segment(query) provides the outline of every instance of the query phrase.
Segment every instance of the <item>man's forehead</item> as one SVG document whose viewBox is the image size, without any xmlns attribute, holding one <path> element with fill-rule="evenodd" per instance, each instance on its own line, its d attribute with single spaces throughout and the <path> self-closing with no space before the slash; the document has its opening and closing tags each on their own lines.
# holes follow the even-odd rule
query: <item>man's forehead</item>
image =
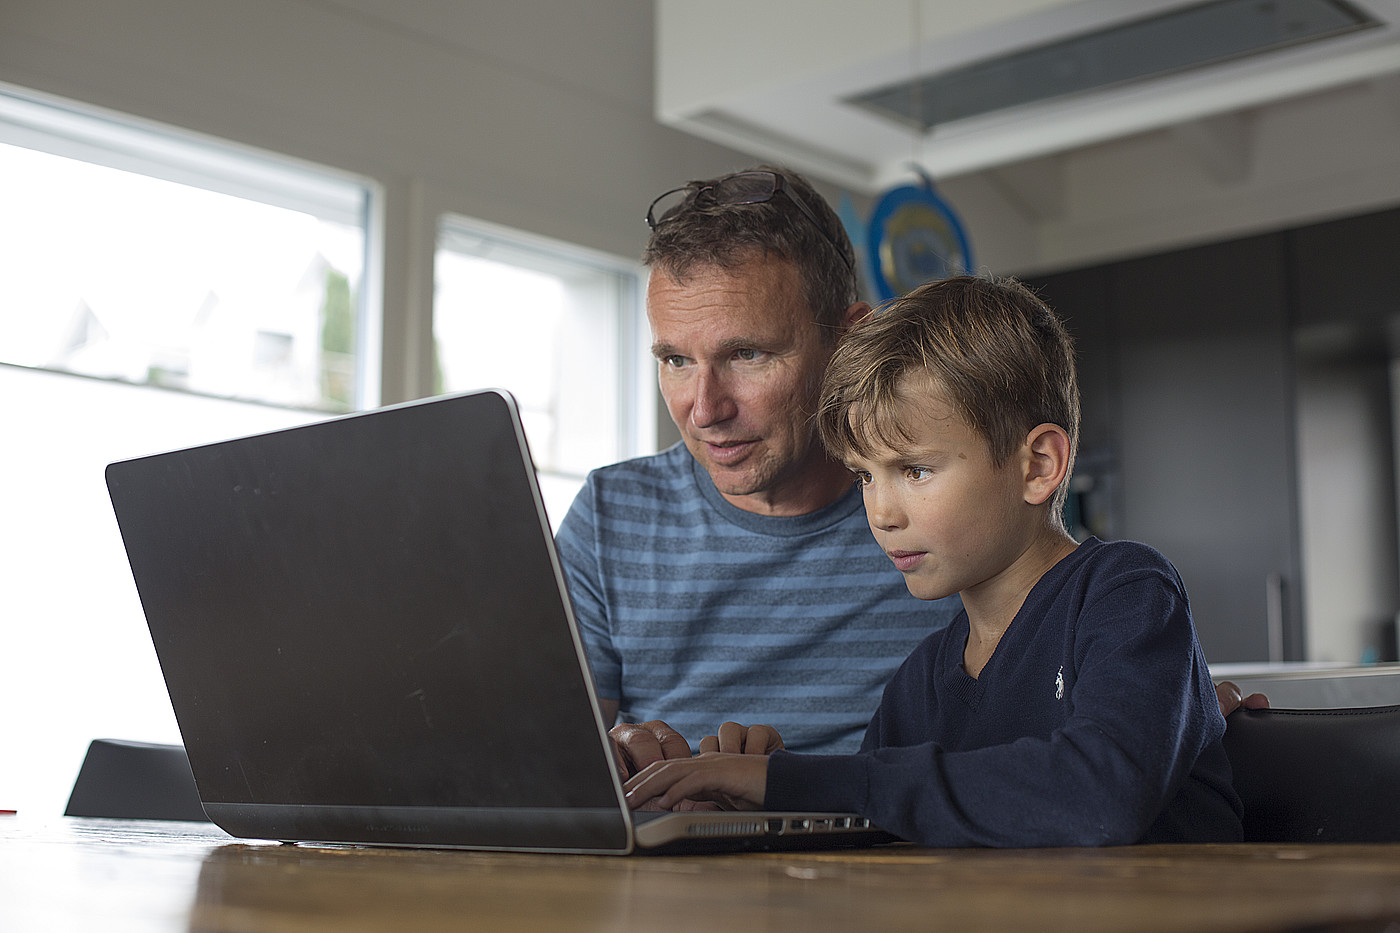
<svg viewBox="0 0 1400 933">
<path fill-rule="evenodd" d="M 704 355 L 722 356 L 740 349 L 783 351 L 804 344 L 803 335 L 799 328 L 787 326 L 780 321 L 771 321 L 765 327 L 755 323 L 721 318 L 717 326 L 690 326 L 653 321 L 652 330 L 653 336 L 652 349 L 653 355 L 662 356 L 676 353 L 689 356 Z"/>
<path fill-rule="evenodd" d="M 679 280 L 661 271 L 654 272 L 647 291 L 647 315 L 657 345 L 700 340 L 710 345 L 745 346 L 789 339 L 817 324 L 803 291 L 780 270 L 732 270 L 709 267 L 705 272 L 697 271 Z"/>
<path fill-rule="evenodd" d="M 681 270 L 670 267 L 657 267 L 652 269 L 647 286 L 647 303 L 649 312 L 657 305 L 669 305 L 673 303 L 703 301 L 706 296 L 716 294 L 729 296 L 766 295 L 776 292 L 789 296 L 811 314 L 798 267 L 782 257 L 769 254 L 755 253 L 736 263 L 695 263 Z"/>
</svg>

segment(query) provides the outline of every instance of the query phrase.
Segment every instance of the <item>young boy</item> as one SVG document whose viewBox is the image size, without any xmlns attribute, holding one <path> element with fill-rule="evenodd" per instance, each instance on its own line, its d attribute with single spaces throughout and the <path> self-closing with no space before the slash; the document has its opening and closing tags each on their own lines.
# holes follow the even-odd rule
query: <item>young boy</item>
<svg viewBox="0 0 1400 933">
<path fill-rule="evenodd" d="M 772 729 L 726 723 L 695 758 L 654 763 L 626 782 L 630 804 L 671 808 L 699 798 L 738 808 L 856 811 L 904 839 L 932 846 L 1064 846 L 1240 840 L 1240 806 L 1220 739 L 1225 726 L 1193 626 L 1182 581 L 1165 557 L 1140 543 L 1088 541 L 1077 545 L 1064 528 L 1062 510 L 1076 449 L 1080 408 L 1071 339 L 1056 316 L 1020 283 L 961 276 L 923 286 L 855 328 L 838 349 L 825 376 L 817 420 L 824 443 L 856 473 L 874 536 L 920 599 L 960 593 L 965 611 L 922 643 L 890 680 L 858 754 L 835 757 L 786 753 Z"/>
</svg>

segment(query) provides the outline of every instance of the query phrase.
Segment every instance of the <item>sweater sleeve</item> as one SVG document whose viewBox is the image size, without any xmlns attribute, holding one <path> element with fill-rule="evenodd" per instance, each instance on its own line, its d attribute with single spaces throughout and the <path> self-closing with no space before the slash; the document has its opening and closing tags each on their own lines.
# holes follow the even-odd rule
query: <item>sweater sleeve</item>
<svg viewBox="0 0 1400 933">
<path fill-rule="evenodd" d="M 971 750 L 947 750 L 934 740 L 892 748 L 880 740 L 881 723 L 928 707 L 928 672 L 897 675 L 891 682 L 862 752 L 854 756 L 818 757 L 776 753 L 770 761 L 767 806 L 780 809 L 848 810 L 862 813 L 880 827 L 910 841 L 932 846 L 1065 846 L 1129 844 L 1140 840 L 1182 786 L 1205 745 L 1218 739 L 1224 727 L 1209 683 L 1179 581 L 1168 565 L 1163 569 L 1140 569 L 1120 575 L 1079 612 L 1073 644 L 1069 713 L 1047 737 L 1028 736 Z"/>
</svg>

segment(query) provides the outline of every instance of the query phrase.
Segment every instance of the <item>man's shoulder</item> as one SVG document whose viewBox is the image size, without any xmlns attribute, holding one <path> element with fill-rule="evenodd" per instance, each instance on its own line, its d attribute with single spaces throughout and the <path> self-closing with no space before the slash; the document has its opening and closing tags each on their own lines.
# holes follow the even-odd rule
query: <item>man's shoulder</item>
<svg viewBox="0 0 1400 933">
<path fill-rule="evenodd" d="M 704 509 L 693 471 L 691 456 L 683 445 L 678 444 L 659 453 L 630 459 L 592 470 L 566 514 L 558 536 L 562 541 L 582 535 L 590 538 L 607 530 L 631 536 L 659 534 L 661 527 L 690 526 Z"/>
<path fill-rule="evenodd" d="M 678 443 L 658 453 L 629 459 L 595 469 L 589 473 L 585 484 L 595 498 L 608 499 L 617 497 L 669 499 L 694 496 L 696 492 L 691 453 L 682 444 Z"/>
<path fill-rule="evenodd" d="M 679 442 L 661 451 L 620 461 L 591 470 L 589 479 L 612 480 L 635 476 L 667 476 L 679 474 L 689 478 L 693 459 L 688 449 Z"/>
<path fill-rule="evenodd" d="M 961 645 L 966 638 L 967 626 L 961 615 L 961 604 L 954 596 L 936 602 L 947 616 L 947 621 L 923 637 L 914 647 L 901 666 L 900 670 L 920 671 L 924 677 L 933 677 L 940 667 L 938 659 L 942 657 L 946 646 L 961 653 Z M 953 644 L 948 644 L 951 637 Z"/>
</svg>

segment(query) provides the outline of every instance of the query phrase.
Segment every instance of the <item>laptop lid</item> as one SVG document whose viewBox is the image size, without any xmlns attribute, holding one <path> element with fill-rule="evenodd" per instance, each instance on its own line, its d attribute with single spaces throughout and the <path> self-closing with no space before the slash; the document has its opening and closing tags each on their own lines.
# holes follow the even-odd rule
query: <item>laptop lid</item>
<svg viewBox="0 0 1400 933">
<path fill-rule="evenodd" d="M 625 853 L 633 834 L 586 667 L 516 406 L 505 392 L 480 392 L 394 406 L 294 428 L 110 464 L 106 480 L 138 590 L 204 807 L 214 821 L 237 837 Z"/>
</svg>

